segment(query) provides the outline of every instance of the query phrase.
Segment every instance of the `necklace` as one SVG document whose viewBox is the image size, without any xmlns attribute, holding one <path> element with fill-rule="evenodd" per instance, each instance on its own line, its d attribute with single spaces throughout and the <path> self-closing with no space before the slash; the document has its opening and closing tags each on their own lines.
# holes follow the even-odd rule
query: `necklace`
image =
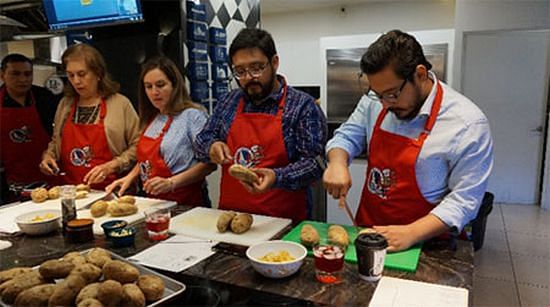
<svg viewBox="0 0 550 307">
<path fill-rule="evenodd" d="M 85 124 L 90 124 L 94 122 L 97 117 L 97 115 L 99 108 L 100 104 L 98 104 L 92 107 L 77 106 L 77 108 L 75 114 L 74 122 L 76 123 Z"/>
</svg>

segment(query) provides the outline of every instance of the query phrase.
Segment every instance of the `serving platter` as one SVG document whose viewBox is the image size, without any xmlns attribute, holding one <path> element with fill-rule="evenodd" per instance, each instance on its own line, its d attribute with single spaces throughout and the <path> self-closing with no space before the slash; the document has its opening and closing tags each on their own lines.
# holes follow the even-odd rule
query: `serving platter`
<svg viewBox="0 0 550 307">
<path fill-rule="evenodd" d="M 164 275 L 140 265 L 134 262 L 129 261 L 125 258 L 117 254 L 107 250 L 110 254 L 113 260 L 119 260 L 136 267 L 141 275 L 154 275 L 162 279 L 164 283 L 165 287 L 162 299 L 147 305 L 148 306 L 159 306 L 185 291 L 186 285 L 182 283 Z M 81 252 L 83 256 L 87 255 L 92 249 L 88 249 Z M 1 299 L 0 302 L 0 306 L 4 306 L 7 307 L 12 305 L 4 303 Z M 36 266 L 32 268 L 37 271 L 40 265 L 36 265 Z M 63 279 L 55 280 L 56 283 L 60 283 Z"/>
</svg>

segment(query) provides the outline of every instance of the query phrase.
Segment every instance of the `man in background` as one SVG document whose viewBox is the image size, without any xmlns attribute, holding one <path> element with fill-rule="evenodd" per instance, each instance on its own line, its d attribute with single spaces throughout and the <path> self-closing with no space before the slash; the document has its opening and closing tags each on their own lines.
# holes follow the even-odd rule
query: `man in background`
<svg viewBox="0 0 550 307">
<path fill-rule="evenodd" d="M 52 93 L 43 88 L 32 85 L 33 77 L 33 65 L 30 59 L 23 55 L 14 53 L 4 57 L 1 62 L 0 78 L 4 84 L 0 87 L 0 160 L 4 170 L 2 181 L 8 184 L 27 184 L 45 179 L 38 167 L 41 160 L 41 154 L 47 147 L 52 131 L 52 124 L 58 101 Z M 3 202 L 6 195 L 2 195 Z M 2 187 L 3 192 L 6 187 Z"/>
</svg>

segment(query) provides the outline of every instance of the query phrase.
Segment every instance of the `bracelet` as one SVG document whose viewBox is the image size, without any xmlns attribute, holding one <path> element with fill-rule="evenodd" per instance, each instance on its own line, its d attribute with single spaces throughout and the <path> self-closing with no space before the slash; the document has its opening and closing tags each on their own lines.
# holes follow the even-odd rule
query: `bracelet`
<svg viewBox="0 0 550 307">
<path fill-rule="evenodd" d="M 171 192 L 174 192 L 174 183 L 172 179 L 173 178 L 168 178 L 169 184 L 170 182 Z"/>
</svg>

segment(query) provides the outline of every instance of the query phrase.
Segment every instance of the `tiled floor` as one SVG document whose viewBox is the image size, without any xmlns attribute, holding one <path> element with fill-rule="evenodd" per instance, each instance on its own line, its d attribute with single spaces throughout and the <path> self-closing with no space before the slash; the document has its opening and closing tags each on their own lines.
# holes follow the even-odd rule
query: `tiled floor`
<svg viewBox="0 0 550 307">
<path fill-rule="evenodd" d="M 475 253 L 474 288 L 474 306 L 550 306 L 550 211 L 545 211 L 536 206 L 520 205 L 496 205 L 488 218 L 484 244 L 482 248 Z"/>
</svg>

